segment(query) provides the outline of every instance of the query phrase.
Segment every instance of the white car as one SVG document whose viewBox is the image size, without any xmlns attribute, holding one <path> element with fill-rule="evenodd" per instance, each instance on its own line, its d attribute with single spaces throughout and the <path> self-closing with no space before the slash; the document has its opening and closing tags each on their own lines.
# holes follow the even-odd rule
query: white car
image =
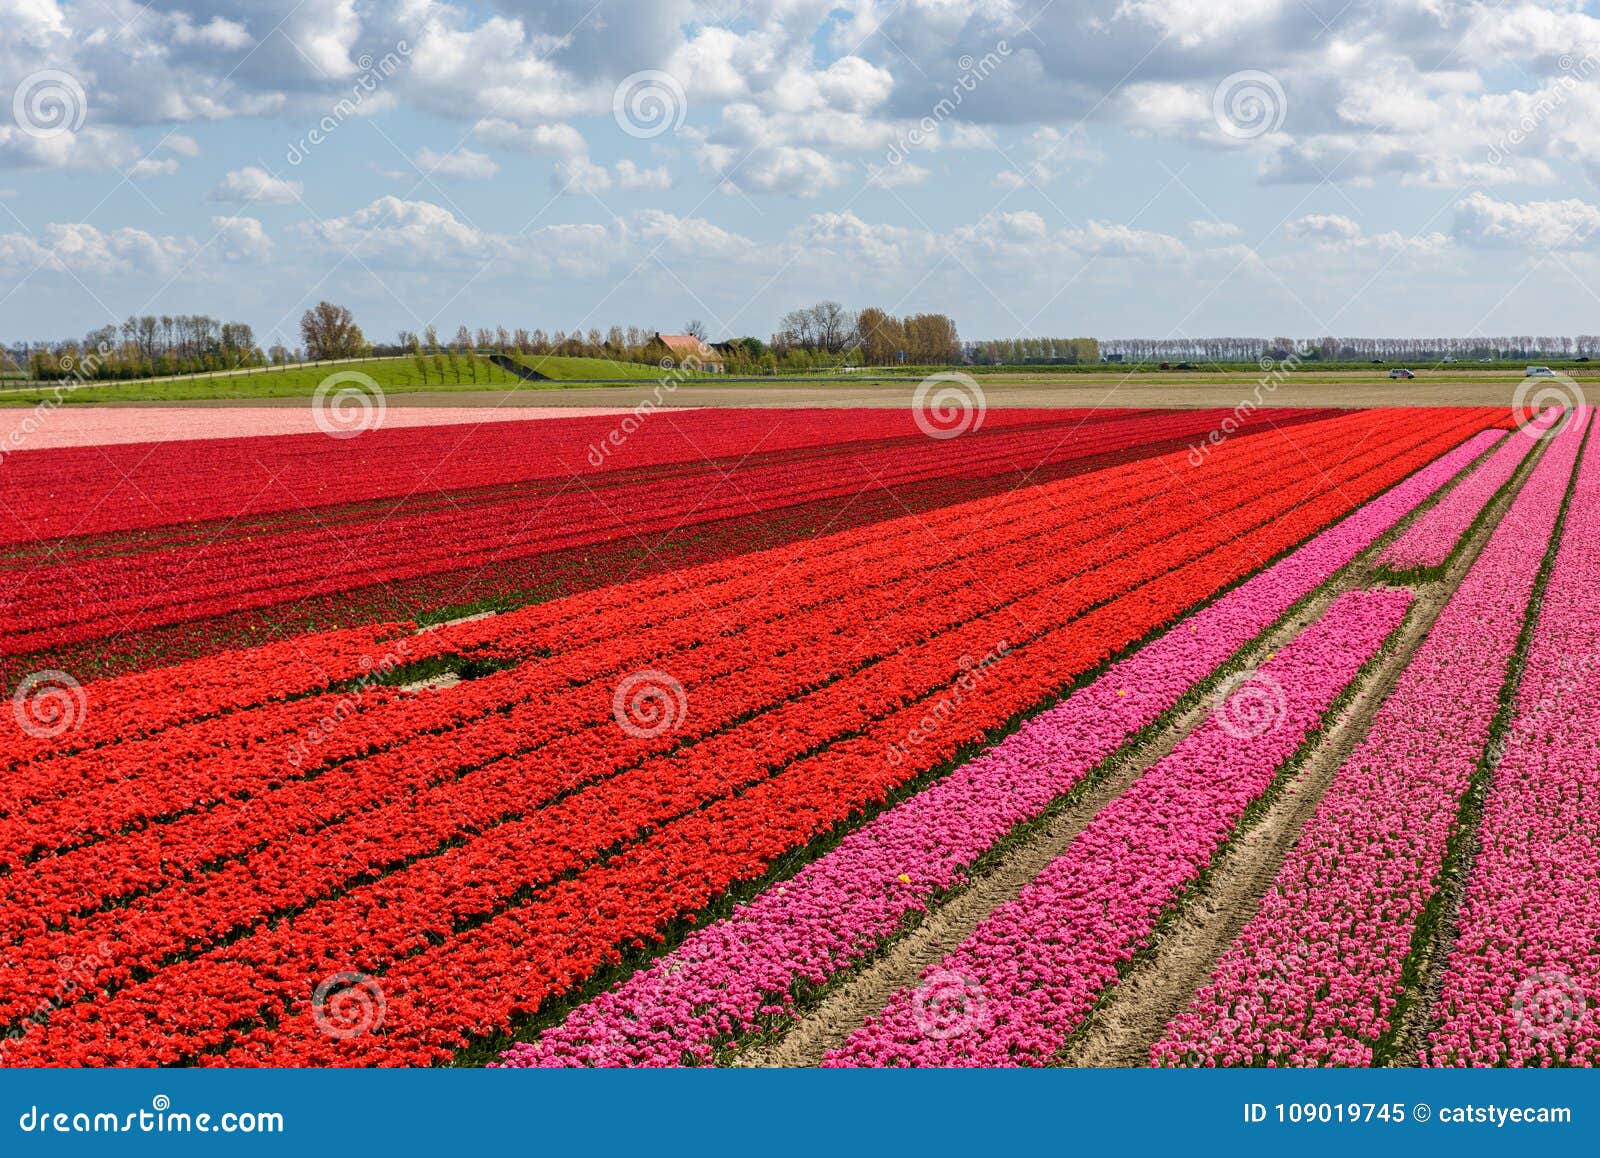
<svg viewBox="0 0 1600 1158">
<path fill-rule="evenodd" d="M 1531 365 L 1526 368 L 1525 377 L 1551 377 L 1555 376 L 1554 372 L 1550 367 L 1541 365 Z"/>
</svg>

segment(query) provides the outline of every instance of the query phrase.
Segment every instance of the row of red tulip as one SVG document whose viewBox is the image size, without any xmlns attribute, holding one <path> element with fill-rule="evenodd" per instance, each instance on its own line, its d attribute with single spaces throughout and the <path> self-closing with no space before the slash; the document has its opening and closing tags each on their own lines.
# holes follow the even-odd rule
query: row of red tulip
<svg viewBox="0 0 1600 1158">
<path fill-rule="evenodd" d="M 619 426 L 619 416 L 369 430 L 355 438 L 339 439 L 317 434 L 97 446 L 30 451 L 7 458 L 7 483 L 30 500 L 0 508 L 0 543 L 17 543 L 308 510 L 453 492 L 468 488 L 596 476 L 598 471 L 650 471 L 714 459 L 732 463 L 753 452 L 768 454 L 833 447 L 853 441 L 924 440 L 908 409 L 853 410 L 842 423 L 840 411 L 813 409 L 740 410 L 715 408 L 671 413 L 670 419 L 646 422 L 596 468 L 589 461 L 589 448 Z M 1062 411 L 997 409 L 984 415 L 984 430 L 1059 422 Z M 1078 412 L 1072 422 L 1115 421 L 1138 411 Z"/>
<path fill-rule="evenodd" d="M 617 622 L 589 617 L 588 626 L 603 622 L 602 635 L 530 634 L 526 628 L 538 613 L 519 613 L 497 619 L 487 631 L 498 646 L 497 657 L 516 660 L 544 650 L 560 650 L 565 660 L 561 668 L 492 677 L 446 703 L 437 713 L 377 686 L 360 695 L 309 699 L 199 724 L 179 733 L 55 760 L 31 775 L 15 774 L 0 790 L 0 804 L 11 814 L 0 826 L 0 862 L 38 849 L 64 851 L 66 843 L 96 840 L 127 825 L 161 818 L 174 808 L 194 809 L 283 775 L 283 757 L 297 734 L 328 716 L 330 698 L 339 706 L 339 727 L 296 765 L 302 774 L 428 731 L 465 725 L 575 682 L 614 679 L 638 663 L 694 645 L 701 660 L 712 642 L 747 664 L 752 650 L 722 638 L 712 615 L 684 616 L 673 612 L 667 622 L 641 632 L 635 605 Z M 780 619 L 830 599 L 828 588 L 835 584 L 884 589 L 883 609 L 895 610 L 895 599 L 931 582 L 945 584 L 947 597 L 970 588 L 979 579 L 964 561 L 982 556 L 991 567 L 1003 562 L 985 552 L 1004 548 L 1021 575 L 1043 575 L 1032 568 L 1061 550 L 1118 535 L 1166 475 L 1143 470 L 1143 479 L 1097 507 L 1081 507 L 1079 517 L 1061 520 L 1042 508 L 1023 516 L 998 517 L 980 531 L 964 534 L 955 553 L 941 541 L 920 541 L 931 528 L 927 519 L 877 537 L 866 551 L 832 551 L 797 565 L 790 574 L 811 603 L 797 606 L 790 590 L 769 593 L 760 606 L 744 602 L 736 611 L 745 625 Z M 486 629 L 453 628 L 424 637 L 432 653 L 452 646 L 475 654 Z M 1235 492 L 1228 478 L 1219 472 L 1193 492 L 1193 501 L 1218 503 Z M 695 590 L 695 611 L 713 613 L 726 592 L 704 584 Z M 190 763 L 210 757 L 215 765 L 210 782 L 197 785 Z M 415 641 L 402 639 L 385 654 L 410 661 Z M 785 639 L 790 648 L 808 645 L 789 622 Z M 1120 471 L 1124 483 L 1133 484 L 1140 471 Z"/>
<path fill-rule="evenodd" d="M 154 628 L 372 585 L 411 581 L 423 576 L 503 563 L 629 536 L 650 538 L 683 526 L 858 492 L 870 484 L 890 487 L 933 478 L 1005 474 L 1167 442 L 1202 431 L 1213 419 L 1204 412 L 1073 425 L 1071 413 L 1048 425 L 1000 428 L 957 440 L 817 450 L 804 457 L 767 454 L 731 473 L 724 464 L 703 461 L 640 475 L 607 473 L 576 486 L 571 478 L 487 491 L 458 491 L 420 511 L 391 506 L 354 516 L 318 510 L 312 519 L 234 524 L 221 535 L 207 525 L 185 541 L 138 544 L 135 550 L 104 551 L 97 542 L 76 544 L 11 575 L 11 598 L 0 613 L 0 655 L 24 655 L 113 634 L 126 636 Z"/>
<path fill-rule="evenodd" d="M 370 665 L 383 649 L 372 645 L 396 636 L 395 629 L 381 627 L 344 636 L 331 631 L 301 638 L 313 641 L 311 645 L 292 640 L 263 655 L 261 666 L 241 668 L 232 658 L 191 665 L 154 677 L 132 677 L 98 682 L 89 690 L 83 724 L 71 733 L 42 740 L 21 732 L 0 731 L 0 765 L 14 766 L 20 752 L 42 758 L 148 733 L 182 719 L 202 717 L 253 702 L 238 695 L 253 692 L 264 702 L 282 690 L 285 697 L 317 688 L 322 667 L 326 666 L 326 683 L 358 676 L 362 658 Z M 616 592 L 599 591 L 581 600 L 558 600 L 556 617 L 542 616 L 537 608 L 496 620 L 495 635 L 504 634 L 506 623 L 544 624 L 562 616 L 571 618 L 598 606 L 632 607 L 681 593 L 681 581 L 671 577 L 617 587 Z M 818 558 L 824 551 L 851 559 L 854 551 L 881 543 L 882 554 L 891 557 L 922 530 L 905 523 L 901 532 L 879 535 L 869 526 L 845 535 L 828 536 L 826 548 L 804 542 L 772 556 L 776 566 L 789 570 L 797 561 Z M 153 689 L 183 680 L 188 672 L 199 673 L 188 699 L 175 694 L 169 698 L 184 711 L 147 718 Z M 731 562 L 697 569 L 707 607 L 716 605 L 709 593 L 711 587 L 750 577 L 741 563 Z M 1076 507 L 1092 512 L 1089 484 L 1079 480 L 1063 493 Z M 1133 465 L 1109 470 L 1103 476 L 1115 485 L 1138 476 Z M 282 653 L 305 657 L 300 665 L 309 681 L 303 683 L 278 655 Z M 1003 498 L 980 508 L 987 524 L 1006 509 Z M 922 520 L 936 533 L 951 516 L 931 511 Z M 329 654 L 345 638 L 349 648 Z M 115 698 L 125 688 L 125 698 Z"/>
</svg>

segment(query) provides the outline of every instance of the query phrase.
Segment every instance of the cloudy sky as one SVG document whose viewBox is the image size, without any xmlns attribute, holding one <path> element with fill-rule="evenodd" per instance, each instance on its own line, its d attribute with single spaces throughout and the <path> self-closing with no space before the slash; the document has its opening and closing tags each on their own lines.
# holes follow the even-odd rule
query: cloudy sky
<svg viewBox="0 0 1600 1158">
<path fill-rule="evenodd" d="M 564 328 L 634 324 L 670 330 L 701 317 L 715 336 L 770 333 L 783 311 L 817 298 L 955 314 L 964 336 L 1435 335 L 1600 333 L 1600 20 L 1575 3 L 1318 0 L 422 0 L 0 0 L 0 272 L 0 340 L 66 337 L 136 312 L 204 312 L 251 322 L 262 340 L 293 336 L 299 312 L 322 297 L 349 304 L 371 337 L 458 324 Z"/>
</svg>

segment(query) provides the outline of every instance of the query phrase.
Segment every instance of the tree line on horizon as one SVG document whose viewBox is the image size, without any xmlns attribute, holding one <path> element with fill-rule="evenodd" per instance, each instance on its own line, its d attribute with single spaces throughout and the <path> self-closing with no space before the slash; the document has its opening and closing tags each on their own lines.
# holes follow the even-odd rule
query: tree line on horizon
<svg viewBox="0 0 1600 1158">
<path fill-rule="evenodd" d="M 1406 361 L 1600 358 L 1600 335 L 1432 338 L 1262 337 L 1162 338 L 1024 337 L 962 341 L 953 317 L 934 311 L 897 316 L 874 305 L 853 311 L 836 301 L 826 300 L 786 313 L 768 340 L 748 335 L 713 341 L 702 322 L 691 320 L 681 330 L 710 344 L 729 372 L 760 375 L 865 366 L 1096 364 L 1108 360 L 1127 364 L 1190 359 L 1223 363 L 1289 359 L 1321 361 Z M 402 329 L 392 343 L 369 343 L 347 307 L 324 301 L 302 314 L 299 345 L 291 349 L 280 337 L 263 350 L 249 324 L 198 315 L 139 315 L 89 331 L 81 340 L 0 345 L 0 370 L 45 381 L 69 376 L 97 381 L 198 374 L 372 356 L 409 356 L 442 375 L 453 367 L 456 378 L 481 354 L 578 357 L 636 363 L 655 362 L 654 329 L 635 325 L 560 329 L 460 326 L 445 340 L 431 324 L 420 333 Z"/>
<path fill-rule="evenodd" d="M 1452 358 L 1459 361 L 1517 359 L 1543 357 L 1562 361 L 1582 357 L 1600 357 L 1600 335 L 1554 336 L 1529 335 L 1444 338 L 1349 338 L 1328 336 L 1314 339 L 1241 337 L 1148 339 L 1144 338 L 1100 339 L 1100 354 L 1130 363 L 1178 359 L 1226 362 L 1273 360 L 1369 361 L 1374 359 L 1421 362 Z"/>
</svg>

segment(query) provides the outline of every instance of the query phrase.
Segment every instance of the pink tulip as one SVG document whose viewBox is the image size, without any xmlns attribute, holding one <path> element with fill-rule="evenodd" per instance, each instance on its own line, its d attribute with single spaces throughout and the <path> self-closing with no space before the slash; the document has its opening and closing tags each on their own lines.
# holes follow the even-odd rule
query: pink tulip
<svg viewBox="0 0 1600 1158">
<path fill-rule="evenodd" d="M 1366 737 L 1342 767 L 1253 918 L 1217 965 L 1210 981 L 1151 1051 L 1154 1064 L 1201 1064 L 1224 1053 L 1246 1065 L 1371 1065 L 1387 1047 L 1417 924 L 1432 899 L 1456 830 L 1457 811 L 1482 757 L 1536 579 L 1582 444 L 1585 422 L 1569 424 L 1552 442 L 1373 720 Z"/>
<path fill-rule="evenodd" d="M 1600 446 L 1592 432 L 1566 513 L 1561 543 L 1546 587 L 1515 699 L 1515 716 L 1498 746 L 1473 862 L 1425 1060 L 1433 1065 L 1596 1065 L 1600 1060 L 1600 816 L 1600 616 Z"/>
</svg>

